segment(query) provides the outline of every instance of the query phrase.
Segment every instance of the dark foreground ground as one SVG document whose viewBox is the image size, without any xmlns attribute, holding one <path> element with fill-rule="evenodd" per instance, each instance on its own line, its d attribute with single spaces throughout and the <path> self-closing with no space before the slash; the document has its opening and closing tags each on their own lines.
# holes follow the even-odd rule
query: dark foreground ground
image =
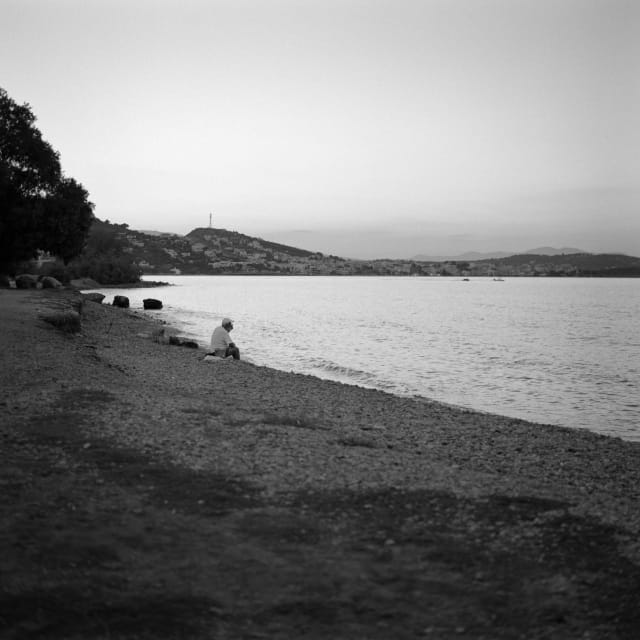
<svg viewBox="0 0 640 640">
<path fill-rule="evenodd" d="M 640 447 L 613 439 L 470 413 L 245 365 L 202 365 L 201 354 L 152 342 L 147 322 L 120 310 L 87 304 L 81 334 L 67 335 L 41 321 L 42 313 L 68 303 L 71 293 L 0 292 L 3 397 L 0 401 L 0 637 L 10 639 L 328 639 L 337 640 L 427 638 L 640 639 L 640 573 L 637 531 Z M 208 391 L 202 394 L 202 375 L 210 376 Z"/>
</svg>

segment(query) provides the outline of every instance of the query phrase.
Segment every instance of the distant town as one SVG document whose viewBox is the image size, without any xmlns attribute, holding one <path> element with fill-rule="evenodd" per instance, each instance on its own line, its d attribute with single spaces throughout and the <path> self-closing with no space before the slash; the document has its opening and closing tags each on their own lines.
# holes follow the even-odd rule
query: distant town
<svg viewBox="0 0 640 640">
<path fill-rule="evenodd" d="M 640 277 L 640 258 L 617 254 L 596 254 L 584 253 L 553 255 L 521 254 L 498 258 L 473 261 L 453 260 L 434 262 L 411 259 L 390 259 L 358 260 L 323 254 L 272 242 L 219 228 L 197 228 L 185 236 L 132 230 L 126 225 L 109 225 L 115 230 L 123 248 L 146 275 L 158 274 L 190 275 L 195 274 L 272 275 L 351 275 L 494 277 L 575 277 L 579 276 L 608 277 Z"/>
</svg>

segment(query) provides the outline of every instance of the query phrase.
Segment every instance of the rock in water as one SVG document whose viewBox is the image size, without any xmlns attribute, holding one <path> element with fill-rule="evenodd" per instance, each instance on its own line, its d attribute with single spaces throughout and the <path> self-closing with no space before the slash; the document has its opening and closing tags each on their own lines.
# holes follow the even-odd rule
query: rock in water
<svg viewBox="0 0 640 640">
<path fill-rule="evenodd" d="M 117 295 L 116 297 L 115 295 L 113 302 L 113 306 L 114 306 L 122 308 L 129 308 L 130 304 L 129 302 L 129 298 L 125 296 Z"/>
<path fill-rule="evenodd" d="M 145 310 L 150 309 L 148 310 L 153 310 L 162 309 L 162 303 L 160 300 L 154 299 L 143 299 L 143 307 Z"/>
</svg>

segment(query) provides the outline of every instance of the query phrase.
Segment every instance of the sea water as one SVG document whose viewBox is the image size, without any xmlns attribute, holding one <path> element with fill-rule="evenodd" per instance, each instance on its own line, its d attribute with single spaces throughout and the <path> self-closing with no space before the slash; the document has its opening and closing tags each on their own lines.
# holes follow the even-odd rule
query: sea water
<svg viewBox="0 0 640 640">
<path fill-rule="evenodd" d="M 413 277 L 153 276 L 175 286 L 150 289 L 99 289 L 108 296 L 127 295 L 133 308 L 141 308 L 144 297 L 162 299 L 163 310 L 149 313 L 178 328 L 180 332 L 207 347 L 212 330 L 226 315 L 234 320 L 233 336 L 243 356 L 257 364 L 384 390 L 395 394 L 421 396 L 464 407 L 539 422 L 586 429 L 640 442 L 640 279 L 556 278 L 507 278 L 501 282 L 488 278 Z"/>
</svg>

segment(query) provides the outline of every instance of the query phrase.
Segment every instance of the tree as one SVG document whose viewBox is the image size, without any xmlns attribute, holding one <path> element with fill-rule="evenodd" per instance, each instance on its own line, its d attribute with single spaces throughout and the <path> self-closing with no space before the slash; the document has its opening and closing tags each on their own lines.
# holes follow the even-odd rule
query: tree
<svg viewBox="0 0 640 640">
<path fill-rule="evenodd" d="M 72 178 L 62 178 L 51 196 L 47 201 L 47 211 L 42 221 L 42 232 L 45 236 L 41 239 L 40 248 L 48 251 L 60 257 L 66 264 L 73 258 L 79 255 L 82 251 L 93 220 L 92 206 L 88 201 L 88 192 Z"/>
<path fill-rule="evenodd" d="M 48 251 L 62 258 L 65 263 L 81 252 L 93 218 L 93 206 L 88 200 L 88 193 L 78 182 L 63 175 L 58 154 L 43 137 L 35 125 L 36 119 L 28 104 L 18 105 L 4 89 L 0 88 L 0 271 L 12 271 L 18 262 L 35 257 L 38 250 Z"/>
<path fill-rule="evenodd" d="M 115 225 L 94 219 L 89 232 L 86 244 L 81 254 L 70 263 L 68 269 L 70 277 L 94 279 L 104 285 L 136 282 L 140 280 L 141 270 L 129 254 L 125 252 L 123 243 L 118 236 L 118 231 L 126 229 L 127 225 Z"/>
</svg>

